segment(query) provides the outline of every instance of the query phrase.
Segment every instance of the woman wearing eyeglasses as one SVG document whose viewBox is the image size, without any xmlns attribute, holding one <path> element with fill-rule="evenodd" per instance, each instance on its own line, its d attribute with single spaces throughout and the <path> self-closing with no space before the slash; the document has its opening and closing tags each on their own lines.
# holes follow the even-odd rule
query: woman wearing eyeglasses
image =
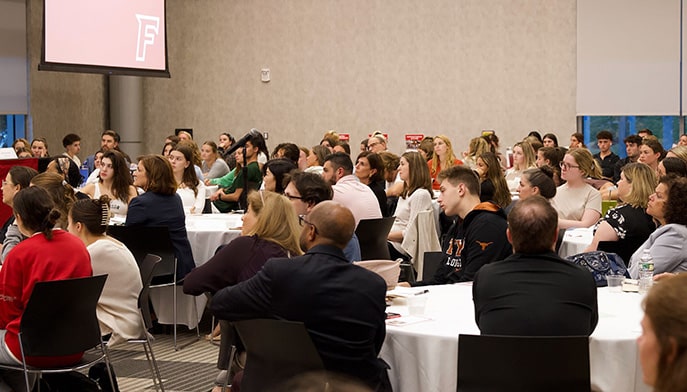
<svg viewBox="0 0 687 392">
<path fill-rule="evenodd" d="M 558 212 L 559 218 L 559 228 L 563 229 L 581 227 L 589 227 L 598 221 L 601 215 L 601 194 L 584 180 L 588 177 L 601 178 L 600 168 L 589 151 L 584 148 L 576 148 L 567 152 L 561 162 L 561 178 L 567 182 L 558 187 L 556 194 L 551 203 Z"/>
</svg>

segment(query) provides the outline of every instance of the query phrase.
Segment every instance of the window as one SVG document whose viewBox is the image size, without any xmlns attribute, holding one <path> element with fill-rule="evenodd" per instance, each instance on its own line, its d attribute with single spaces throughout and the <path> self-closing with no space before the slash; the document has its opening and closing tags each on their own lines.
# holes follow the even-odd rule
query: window
<svg viewBox="0 0 687 392">
<path fill-rule="evenodd" d="M 0 115 L 0 147 L 8 147 L 12 145 L 13 141 L 17 138 L 24 138 L 26 134 L 26 128 L 25 123 L 26 115 Z"/>
<path fill-rule="evenodd" d="M 593 154 L 598 153 L 598 148 L 596 144 L 596 134 L 602 130 L 606 130 L 612 133 L 614 136 L 612 151 L 622 157 L 626 156 L 623 140 L 628 136 L 632 134 L 636 134 L 639 130 L 646 128 L 650 129 L 659 140 L 666 150 L 671 148 L 673 144 L 678 141 L 680 133 L 680 120 L 684 121 L 684 116 L 682 119 L 678 116 L 581 116 L 582 120 L 582 131 L 584 135 L 586 145 Z"/>
</svg>

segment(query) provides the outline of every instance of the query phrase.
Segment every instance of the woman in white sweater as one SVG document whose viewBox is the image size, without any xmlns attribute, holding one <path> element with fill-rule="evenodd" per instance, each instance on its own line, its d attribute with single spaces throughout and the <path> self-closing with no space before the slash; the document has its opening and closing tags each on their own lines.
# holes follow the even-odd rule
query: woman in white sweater
<svg viewBox="0 0 687 392">
<path fill-rule="evenodd" d="M 134 338 L 141 338 L 143 331 L 143 327 L 138 308 L 138 297 L 142 287 L 139 269 L 135 259 L 131 252 L 121 243 L 115 239 L 105 234 L 110 212 L 110 199 L 106 194 L 97 199 L 78 200 L 71 208 L 68 218 L 68 231 L 80 238 L 86 246 L 91 258 L 93 275 L 107 274 L 108 277 L 98 303 L 97 314 L 102 335 L 112 334 L 107 344 L 110 346 Z"/>
<path fill-rule="evenodd" d="M 406 259 L 411 258 L 403 249 L 401 245 L 408 227 L 417 216 L 419 212 L 432 210 L 432 180 L 429 171 L 428 165 L 420 153 L 416 152 L 405 152 L 400 159 L 399 172 L 399 176 L 403 183 L 403 189 L 399 198 L 395 212 L 395 220 L 388 236 L 390 254 L 392 259 L 400 257 Z"/>
<path fill-rule="evenodd" d="M 181 197 L 185 214 L 202 214 L 205 203 L 205 186 L 203 182 L 198 180 L 193 163 L 193 152 L 192 148 L 184 144 L 179 144 L 170 152 L 169 159 L 177 185 L 177 193 Z"/>
</svg>

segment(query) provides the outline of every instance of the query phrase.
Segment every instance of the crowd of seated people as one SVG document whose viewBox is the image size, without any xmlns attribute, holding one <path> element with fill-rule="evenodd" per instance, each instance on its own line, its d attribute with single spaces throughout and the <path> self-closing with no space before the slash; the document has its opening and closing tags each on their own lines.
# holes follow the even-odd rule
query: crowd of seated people
<svg viewBox="0 0 687 392">
<path fill-rule="evenodd" d="M 683 207 L 687 201 L 687 139 L 665 152 L 662 143 L 648 132 L 625 137 L 623 151 L 613 151 L 613 133 L 606 131 L 597 132 L 595 154 L 584 143 L 585 135 L 571 134 L 569 147 L 560 146 L 557 134 L 532 132 L 512 145 L 512 165 L 499 151 L 498 139 L 494 133 L 472 138 L 467 152 L 456 155 L 451 138 L 443 134 L 427 138 L 418 152 L 407 151 L 397 155 L 389 150 L 385 135 L 378 131 L 362 141 L 361 150 L 353 160 L 350 145 L 329 130 L 315 147 L 306 148 L 290 142 L 278 144 L 268 161 L 268 148 L 262 135 L 254 135 L 242 146 L 231 148 L 235 140 L 229 133 L 220 133 L 217 143 L 207 140 L 199 148 L 188 131 L 167 138 L 161 155 L 145 155 L 133 161 L 118 148 L 119 136 L 111 129 L 101 134 L 101 148 L 95 155 L 82 160 L 78 157 L 81 138 L 74 134 L 64 136 L 65 153 L 53 158 L 44 174 L 13 168 L 3 182 L 3 203 L 13 207 L 13 196 L 30 184 L 47 190 L 55 211 L 54 226 L 75 233 L 92 252 L 121 253 L 121 265 L 109 266 L 133 271 L 132 259 L 124 246 L 106 236 L 105 226 L 83 211 L 100 207 L 129 225 L 168 226 L 178 263 L 178 278 L 188 276 L 189 292 L 214 291 L 250 277 L 229 277 L 224 272 L 240 265 L 226 265 L 228 251 L 233 256 L 242 252 L 233 251 L 245 238 L 234 242 L 197 270 L 186 231 L 185 215 L 211 209 L 221 213 L 245 209 L 243 237 L 252 238 L 261 251 L 277 245 L 288 251 L 279 257 L 298 255 L 301 249 L 293 241 L 308 223 L 307 216 L 317 203 L 332 199 L 351 211 L 356 226 L 360 220 L 392 216 L 396 218 L 387 239 L 391 258 L 413 259 L 401 246 L 409 226 L 421 211 L 432 211 L 436 203 L 442 209 L 440 238 L 444 257 L 437 272 L 412 285 L 443 284 L 474 280 L 482 266 L 505 259 L 513 252 L 506 234 L 507 216 L 517 203 L 539 195 L 557 212 L 557 229 L 591 228 L 595 234 L 586 251 L 623 249 L 630 276 L 636 277 L 641 253 L 647 248 L 654 259 L 656 273 L 687 271 L 687 257 L 683 257 L 687 228 Z M 3 229 L 2 261 L 27 237 L 9 221 Z M 112 311 L 100 321 L 116 340 L 133 334 L 134 326 L 117 325 L 116 317 L 131 318 Z M 47 140 L 38 137 L 31 142 L 17 138 L 13 146 L 18 153 L 29 148 L 35 157 L 48 158 Z M 361 258 L 357 237 L 353 235 L 342 252 L 349 262 Z M 263 232 L 270 222 L 290 234 L 288 247 L 281 233 Z M 618 205 L 602 214 L 602 200 L 617 201 Z M 267 226 L 257 231 L 246 231 L 262 218 Z M 219 274 L 209 279 L 203 271 L 217 265 Z M 205 186 L 218 186 L 207 205 Z M 82 165 L 92 169 L 85 180 L 78 171 Z M 251 269 L 249 276 L 254 275 L 267 257 Z M 129 300 L 139 286 L 129 287 Z M 220 286 L 207 286 L 214 280 L 221 282 Z M 93 199 L 77 203 L 78 197 Z M 287 209 L 282 201 L 291 200 Z M 137 169 L 130 173 L 132 162 Z"/>
</svg>

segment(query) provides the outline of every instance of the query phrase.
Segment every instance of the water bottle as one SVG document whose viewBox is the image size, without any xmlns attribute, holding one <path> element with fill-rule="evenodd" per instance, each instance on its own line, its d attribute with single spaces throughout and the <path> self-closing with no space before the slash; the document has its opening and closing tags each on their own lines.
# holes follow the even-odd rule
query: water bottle
<svg viewBox="0 0 687 392">
<path fill-rule="evenodd" d="M 653 282 L 654 266 L 653 258 L 651 256 L 649 249 L 644 249 L 642 255 L 640 259 L 639 270 L 639 294 L 646 294 L 651 287 Z"/>
</svg>

